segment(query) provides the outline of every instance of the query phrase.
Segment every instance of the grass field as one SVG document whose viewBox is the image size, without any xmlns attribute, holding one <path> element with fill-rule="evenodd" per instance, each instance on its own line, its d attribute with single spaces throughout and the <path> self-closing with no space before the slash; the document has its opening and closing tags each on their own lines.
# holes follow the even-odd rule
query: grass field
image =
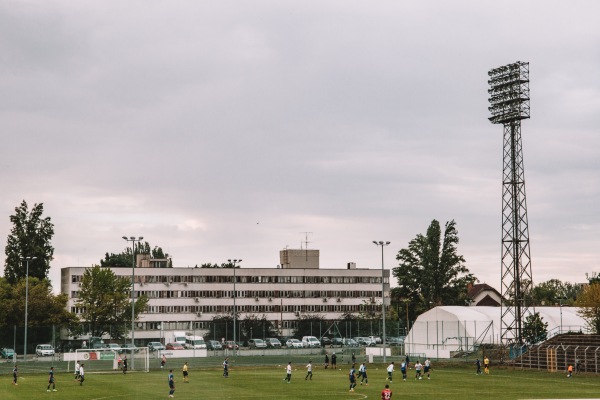
<svg viewBox="0 0 600 400">
<path fill-rule="evenodd" d="M 348 367 L 345 363 L 340 370 L 323 369 L 321 365 L 315 364 L 313 368 L 313 381 L 304 381 L 306 361 L 295 363 L 291 384 L 284 383 L 286 361 L 279 364 L 251 366 L 251 359 L 230 368 L 230 379 L 223 378 L 219 359 L 213 359 L 203 365 L 190 365 L 190 383 L 182 383 L 181 367 L 184 361 L 170 360 L 169 367 L 174 369 L 176 381 L 175 399 L 238 399 L 243 400 L 294 399 L 324 399 L 331 400 L 354 399 L 380 399 L 380 393 L 386 383 L 386 372 L 383 364 L 368 365 L 369 386 L 358 385 L 353 393 L 348 392 Z M 395 372 L 391 387 L 395 399 L 548 399 L 571 398 L 600 398 L 600 377 L 593 375 L 575 375 L 568 380 L 565 373 L 552 373 L 536 371 L 493 368 L 490 375 L 476 375 L 473 367 L 436 364 L 430 380 L 414 380 L 414 370 L 409 371 L 407 382 L 402 381 L 399 371 Z M 168 399 L 167 370 L 153 370 L 149 373 L 131 372 L 126 375 L 114 372 L 87 372 L 83 386 L 74 380 L 72 374 L 66 371 L 66 366 L 56 368 L 56 378 L 57 392 L 46 392 L 47 380 L 47 369 L 45 365 L 27 366 L 21 370 L 18 387 L 12 385 L 11 364 L 5 363 L 0 367 L 0 400 L 37 400 L 41 398 L 68 400 L 150 399 Z"/>
</svg>

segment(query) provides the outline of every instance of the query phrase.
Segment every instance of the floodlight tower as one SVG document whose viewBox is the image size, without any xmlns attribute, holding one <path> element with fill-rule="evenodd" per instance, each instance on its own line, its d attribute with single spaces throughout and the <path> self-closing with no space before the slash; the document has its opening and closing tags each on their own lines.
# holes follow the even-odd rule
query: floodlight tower
<svg viewBox="0 0 600 400">
<path fill-rule="evenodd" d="M 492 116 L 488 119 L 494 124 L 504 124 L 503 153 L 502 227 L 501 260 L 501 293 L 504 300 L 501 306 L 501 340 L 507 344 L 523 344 L 523 320 L 528 311 L 526 295 L 532 288 L 532 279 L 529 238 L 521 131 L 521 120 L 530 118 L 529 75 L 529 63 L 517 62 L 508 65 L 492 69 L 488 73 L 490 111 Z"/>
</svg>

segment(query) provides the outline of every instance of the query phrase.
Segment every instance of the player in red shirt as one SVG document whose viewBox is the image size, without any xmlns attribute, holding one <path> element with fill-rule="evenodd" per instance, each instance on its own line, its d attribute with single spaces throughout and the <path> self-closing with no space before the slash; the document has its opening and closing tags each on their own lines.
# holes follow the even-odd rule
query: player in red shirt
<svg viewBox="0 0 600 400">
<path fill-rule="evenodd" d="M 390 400 L 392 397 L 392 392 L 389 388 L 389 385 L 386 384 L 385 388 L 381 393 L 381 399 L 384 400 Z"/>
</svg>

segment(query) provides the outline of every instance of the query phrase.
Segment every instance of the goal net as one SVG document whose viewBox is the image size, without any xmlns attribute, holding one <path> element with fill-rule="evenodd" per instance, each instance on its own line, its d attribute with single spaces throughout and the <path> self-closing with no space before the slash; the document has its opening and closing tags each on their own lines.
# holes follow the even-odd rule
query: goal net
<svg viewBox="0 0 600 400">
<path fill-rule="evenodd" d="M 120 370 L 121 371 L 127 359 L 127 371 L 134 371 L 149 372 L 149 349 L 146 347 L 139 347 L 134 350 L 126 350 L 118 351 L 107 349 L 76 349 L 74 358 L 68 361 L 68 371 L 75 372 L 75 366 L 77 362 L 85 364 L 84 368 L 86 372 Z"/>
</svg>

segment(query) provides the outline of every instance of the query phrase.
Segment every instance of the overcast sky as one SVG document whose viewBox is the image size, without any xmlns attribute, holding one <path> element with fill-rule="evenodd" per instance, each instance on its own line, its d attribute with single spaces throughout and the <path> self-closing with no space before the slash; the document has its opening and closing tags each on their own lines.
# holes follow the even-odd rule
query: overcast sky
<svg viewBox="0 0 600 400">
<path fill-rule="evenodd" d="M 321 268 L 344 268 L 349 261 L 361 268 L 381 268 L 381 251 L 372 240 L 392 241 L 385 249 L 385 268 L 396 266 L 395 254 L 433 221 L 457 221 L 461 252 L 470 270 L 482 281 L 500 289 L 502 126 L 488 123 L 488 69 L 518 61 L 530 61 L 531 119 L 523 121 L 522 130 L 533 276 L 535 284 L 555 277 L 569 282 L 585 282 L 585 273 L 600 272 L 600 2 L 594 1 L 212 1 L 0 1 L 0 237 L 4 248 L 11 226 L 9 218 L 22 200 L 42 204 L 55 225 L 51 279 L 58 290 L 61 267 L 96 265 L 106 252 L 122 252 L 127 245 L 121 236 L 141 236 L 171 254 L 176 267 L 225 262 L 229 258 L 242 258 L 242 267 L 277 267 L 281 248 L 299 248 L 308 231 L 309 248 L 321 250 Z"/>
</svg>

